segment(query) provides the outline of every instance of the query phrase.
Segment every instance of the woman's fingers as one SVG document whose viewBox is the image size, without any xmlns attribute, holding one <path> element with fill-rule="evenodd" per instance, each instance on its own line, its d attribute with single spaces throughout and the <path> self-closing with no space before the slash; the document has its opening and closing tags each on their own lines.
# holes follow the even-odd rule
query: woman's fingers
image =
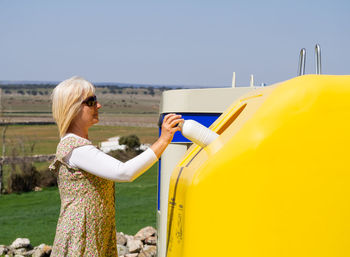
<svg viewBox="0 0 350 257">
<path fill-rule="evenodd" d="M 170 119 L 174 118 L 176 116 L 180 116 L 181 118 L 181 115 L 177 115 L 173 113 L 172 113 L 165 115 L 163 121 L 163 123 L 167 123 L 169 120 Z"/>
<path fill-rule="evenodd" d="M 181 130 L 181 128 L 176 126 L 178 124 L 184 120 L 180 118 L 182 117 L 181 115 L 173 114 L 169 114 L 164 117 L 162 127 L 161 137 L 167 141 L 168 143 L 171 142 L 172 139 L 175 132 Z"/>
<path fill-rule="evenodd" d="M 163 122 L 167 122 L 167 120 L 171 117 L 175 116 L 177 114 L 171 113 L 166 115 L 165 114 L 163 121 Z"/>
<path fill-rule="evenodd" d="M 172 128 L 176 127 L 177 124 L 183 121 L 183 119 L 181 119 L 181 115 L 177 115 L 173 114 L 175 115 L 169 115 L 166 120 L 164 118 L 165 122 L 164 120 L 163 125 L 165 128 Z M 177 128 L 176 131 L 178 130 Z"/>
<path fill-rule="evenodd" d="M 173 114 L 169 114 L 165 116 L 163 122 L 163 124 L 172 124 L 172 122 L 176 120 L 181 118 L 182 117 L 181 115 Z"/>
<path fill-rule="evenodd" d="M 185 121 L 182 119 L 176 119 L 174 120 L 170 123 L 170 125 L 171 127 L 175 129 L 176 129 L 176 131 L 180 130 L 182 128 L 176 126 L 179 124 L 179 123 Z"/>
</svg>

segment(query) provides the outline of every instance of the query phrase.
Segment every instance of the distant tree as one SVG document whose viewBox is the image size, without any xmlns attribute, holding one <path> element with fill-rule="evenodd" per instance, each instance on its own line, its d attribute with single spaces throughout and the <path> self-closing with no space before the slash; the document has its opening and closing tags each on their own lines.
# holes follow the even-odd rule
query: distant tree
<svg viewBox="0 0 350 257">
<path fill-rule="evenodd" d="M 155 95 L 155 91 L 154 91 L 153 87 L 151 87 L 147 89 L 149 90 L 148 91 L 151 96 L 154 96 Z"/>
<path fill-rule="evenodd" d="M 127 136 L 122 136 L 119 140 L 119 144 L 123 145 L 127 145 L 126 146 L 127 151 L 136 151 L 140 146 L 141 145 L 140 140 L 136 135 L 129 135 Z"/>
<path fill-rule="evenodd" d="M 17 90 L 17 93 L 23 95 L 26 93 L 22 90 Z"/>
</svg>

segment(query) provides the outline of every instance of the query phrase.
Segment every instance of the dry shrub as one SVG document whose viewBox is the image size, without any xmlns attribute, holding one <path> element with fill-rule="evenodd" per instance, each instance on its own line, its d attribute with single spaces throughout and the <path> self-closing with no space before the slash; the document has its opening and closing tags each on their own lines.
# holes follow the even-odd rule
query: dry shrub
<svg viewBox="0 0 350 257">
<path fill-rule="evenodd" d="M 34 151 L 35 143 L 29 143 L 24 141 L 23 139 L 19 138 L 16 142 L 12 142 L 11 146 L 12 146 L 11 156 L 8 157 L 13 159 L 10 165 L 10 175 L 8 181 L 7 192 L 10 193 L 14 192 L 16 193 L 33 191 L 36 186 L 43 187 L 57 186 L 57 179 L 54 173 L 47 168 L 46 170 L 39 172 L 33 164 L 33 163 L 24 157 L 25 156 L 32 155 Z"/>
<path fill-rule="evenodd" d="M 126 150 L 118 150 L 110 151 L 108 154 L 117 159 L 123 162 L 127 161 L 132 158 L 143 152 L 144 151 L 137 149 L 139 148 L 141 144 L 140 140 L 137 136 L 133 134 L 134 135 L 122 136 L 119 140 L 119 144 L 124 145 L 126 145 Z"/>
<path fill-rule="evenodd" d="M 43 187 L 48 187 L 57 186 L 57 175 L 56 177 L 55 173 L 48 169 L 45 170 L 40 172 L 40 178 L 38 182 L 38 186 Z"/>
<path fill-rule="evenodd" d="M 25 162 L 23 159 L 23 163 L 12 169 L 11 174 L 8 179 L 8 184 L 7 193 L 17 193 L 33 191 L 35 187 L 48 187 L 57 186 L 57 177 L 53 172 L 48 169 L 39 172 L 30 162 Z M 16 166 L 13 163 L 12 166 Z"/>
<path fill-rule="evenodd" d="M 113 150 L 115 151 L 110 151 L 108 154 L 113 157 L 119 160 L 120 161 L 125 162 L 141 153 L 143 151 L 137 150 L 125 150 L 127 151 L 121 150 Z"/>
<path fill-rule="evenodd" d="M 40 175 L 38 171 L 36 169 L 31 163 L 27 163 L 23 161 L 23 163 L 20 163 L 21 168 L 17 171 L 16 166 L 12 171 L 8 181 L 8 189 L 9 193 L 14 192 L 18 193 L 23 192 L 28 192 L 33 190 L 38 183 Z M 10 166 L 14 166 L 13 164 Z"/>
</svg>

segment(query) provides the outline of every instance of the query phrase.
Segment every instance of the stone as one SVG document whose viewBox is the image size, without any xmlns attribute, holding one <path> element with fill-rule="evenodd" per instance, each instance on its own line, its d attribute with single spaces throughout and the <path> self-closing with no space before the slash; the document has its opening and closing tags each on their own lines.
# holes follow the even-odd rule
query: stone
<svg viewBox="0 0 350 257">
<path fill-rule="evenodd" d="M 155 257 L 157 252 L 157 247 L 152 245 L 145 245 L 145 246 L 141 251 L 138 256 L 139 257 Z"/>
<path fill-rule="evenodd" d="M 134 236 L 126 235 L 125 236 L 125 237 L 127 241 L 132 240 L 134 240 Z"/>
<path fill-rule="evenodd" d="M 150 245 L 156 245 L 157 243 L 157 237 L 153 236 L 151 236 L 149 237 L 144 240 L 145 244 Z"/>
<path fill-rule="evenodd" d="M 117 232 L 117 244 L 125 246 L 123 245 L 126 245 L 127 241 L 127 239 L 123 233 L 121 232 Z"/>
<path fill-rule="evenodd" d="M 17 238 L 11 245 L 11 247 L 15 249 L 22 248 L 26 248 L 30 246 L 30 240 L 26 238 Z"/>
<path fill-rule="evenodd" d="M 148 251 L 149 249 L 154 250 L 156 250 L 157 247 L 152 245 L 145 245 L 143 248 L 144 251 Z"/>
<path fill-rule="evenodd" d="M 128 248 L 130 253 L 136 253 L 140 252 L 140 249 L 141 251 L 143 245 L 141 240 L 128 240 L 127 245 Z"/>
<path fill-rule="evenodd" d="M 0 256 L 3 255 L 4 255 L 9 251 L 8 248 L 4 245 L 0 245 Z"/>
<path fill-rule="evenodd" d="M 6 255 L 13 256 L 14 256 L 14 248 L 13 248 L 9 246 L 8 247 L 8 251 Z"/>
<path fill-rule="evenodd" d="M 35 249 L 27 251 L 27 252 L 23 255 L 28 256 L 32 257 L 36 250 L 37 249 Z"/>
<path fill-rule="evenodd" d="M 38 246 L 37 247 L 37 248 L 42 249 L 45 247 L 45 244 L 43 244 L 45 243 L 41 244 Z"/>
<path fill-rule="evenodd" d="M 52 251 L 52 246 L 46 245 L 44 245 L 42 249 L 45 253 L 46 255 L 50 255 Z"/>
<path fill-rule="evenodd" d="M 25 248 L 18 248 L 14 250 L 14 254 L 17 255 L 24 255 L 27 251 L 27 249 Z"/>
<path fill-rule="evenodd" d="M 50 256 L 52 249 L 52 247 L 48 245 L 44 244 L 42 244 L 40 245 L 36 248 L 34 253 L 33 253 L 32 257 L 43 257 Z"/>
<path fill-rule="evenodd" d="M 117 246 L 118 256 L 122 256 L 128 253 L 129 253 L 128 248 L 126 246 L 117 244 Z"/>
<path fill-rule="evenodd" d="M 148 226 L 138 231 L 135 235 L 135 239 L 142 240 L 142 241 L 151 236 L 155 235 L 157 233 L 156 229 L 150 226 Z"/>
<path fill-rule="evenodd" d="M 128 253 L 130 254 L 126 254 L 125 257 L 137 257 L 138 255 L 138 253 Z"/>
<path fill-rule="evenodd" d="M 45 256 L 45 254 L 41 249 L 37 248 L 33 254 L 32 257 L 41 257 Z"/>
</svg>

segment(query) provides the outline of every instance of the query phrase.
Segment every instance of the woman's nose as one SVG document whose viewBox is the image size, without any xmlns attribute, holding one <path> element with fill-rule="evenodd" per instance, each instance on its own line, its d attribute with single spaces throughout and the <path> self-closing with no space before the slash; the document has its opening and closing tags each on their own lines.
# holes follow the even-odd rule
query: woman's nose
<svg viewBox="0 0 350 257">
<path fill-rule="evenodd" d="M 102 106 L 98 101 L 96 106 L 98 110 L 99 109 L 102 107 Z"/>
</svg>

